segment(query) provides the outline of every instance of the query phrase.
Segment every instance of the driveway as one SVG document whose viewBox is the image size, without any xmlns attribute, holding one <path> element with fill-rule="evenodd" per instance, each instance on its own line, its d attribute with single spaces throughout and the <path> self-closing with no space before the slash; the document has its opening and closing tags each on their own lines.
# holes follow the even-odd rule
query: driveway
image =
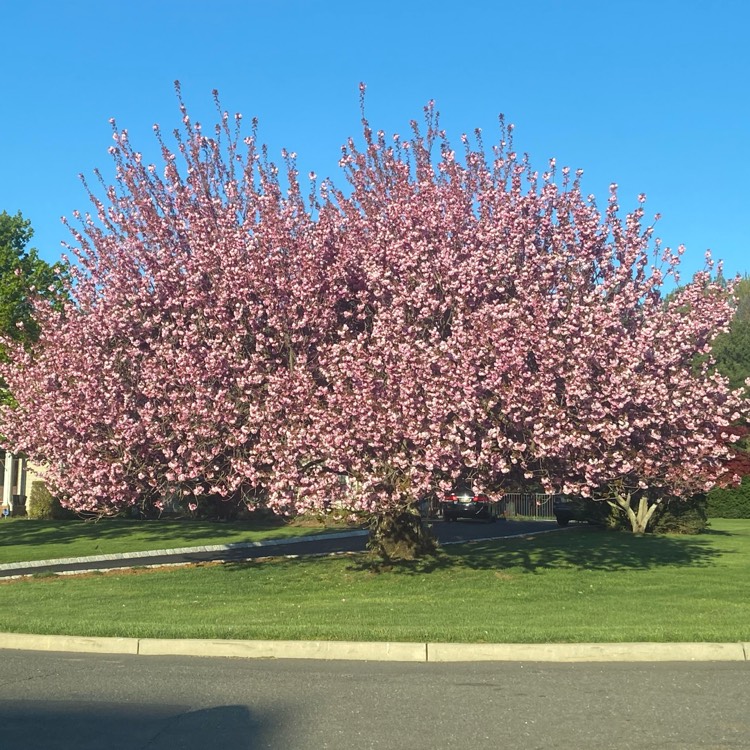
<svg viewBox="0 0 750 750">
<path fill-rule="evenodd" d="M 296 555 L 300 556 L 365 551 L 367 534 L 364 530 L 252 544 L 230 545 L 208 549 L 199 548 L 175 551 L 163 550 L 154 554 L 140 553 L 130 556 L 118 556 L 114 559 L 105 559 L 101 557 L 83 558 L 75 560 L 53 560 L 37 562 L 33 564 L 19 563 L 0 567 L 0 578 L 46 572 L 79 572 L 89 570 L 102 570 L 138 566 L 150 566 L 217 561 L 238 561 L 260 557 Z M 554 521 L 525 521 L 513 520 L 490 523 L 483 521 L 465 520 L 449 523 L 438 520 L 431 520 L 427 522 L 433 533 L 441 544 L 447 544 L 531 534 L 559 530 Z"/>
</svg>

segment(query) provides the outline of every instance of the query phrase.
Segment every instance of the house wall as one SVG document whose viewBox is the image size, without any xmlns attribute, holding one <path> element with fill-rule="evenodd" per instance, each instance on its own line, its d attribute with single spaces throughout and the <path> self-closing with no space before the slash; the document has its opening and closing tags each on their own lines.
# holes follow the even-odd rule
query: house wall
<svg viewBox="0 0 750 750">
<path fill-rule="evenodd" d="M 29 464 L 27 459 L 10 453 L 2 450 L 2 466 L 0 470 L 0 512 L 9 515 L 26 515 L 26 505 L 32 482 L 43 479 L 40 467 Z"/>
</svg>

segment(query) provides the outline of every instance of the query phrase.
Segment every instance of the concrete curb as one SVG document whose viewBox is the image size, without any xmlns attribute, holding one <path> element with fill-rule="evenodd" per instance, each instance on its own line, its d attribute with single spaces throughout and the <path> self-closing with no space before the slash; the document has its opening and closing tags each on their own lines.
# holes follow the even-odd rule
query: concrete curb
<svg viewBox="0 0 750 750">
<path fill-rule="evenodd" d="M 637 643 L 579 643 L 557 644 L 460 644 L 452 643 L 428 644 L 428 661 L 433 662 L 484 661 L 584 662 L 731 661 L 748 661 L 748 644 L 738 643 L 667 643 L 641 642 Z"/>
<path fill-rule="evenodd" d="M 132 638 L 89 637 L 58 635 L 41 635 L 10 633 L 0 633 L 0 649 L 28 650 L 39 651 L 55 651 L 83 653 L 129 654 L 134 655 L 138 654 L 138 639 Z"/>
<path fill-rule="evenodd" d="M 470 545 L 478 543 L 512 539 L 533 537 L 545 534 L 554 533 L 570 532 L 577 527 L 557 527 L 559 528 L 543 529 L 508 535 L 500 537 L 484 537 L 440 542 L 440 546 L 457 545 L 461 544 L 466 545 Z"/>
<path fill-rule="evenodd" d="M 310 641 L 253 641 L 178 639 L 173 640 L 153 639 L 140 639 L 139 646 L 139 655 L 169 655 L 250 658 L 389 661 L 408 662 L 427 662 L 426 643 L 382 642 Z"/>
<path fill-rule="evenodd" d="M 385 661 L 427 663 L 483 661 L 488 662 L 667 662 L 750 661 L 750 642 L 727 643 L 599 643 L 561 644 L 482 644 L 316 641 L 280 641 L 108 638 L 0 633 L 0 649 L 82 653 L 98 653 L 149 656 L 166 655 L 255 659 L 296 659 Z"/>
<path fill-rule="evenodd" d="M 358 530 L 349 532 L 338 532 L 327 534 L 318 534 L 280 539 L 273 539 L 254 542 L 242 542 L 219 545 L 210 545 L 120 553 L 78 557 L 52 559 L 0 564 L 0 571 L 10 571 L 14 570 L 59 565 L 116 560 L 129 560 L 134 559 L 206 552 L 219 552 L 245 549 L 269 547 L 292 544 L 299 544 L 314 541 L 320 541 L 333 540 L 368 535 L 368 530 Z"/>
</svg>

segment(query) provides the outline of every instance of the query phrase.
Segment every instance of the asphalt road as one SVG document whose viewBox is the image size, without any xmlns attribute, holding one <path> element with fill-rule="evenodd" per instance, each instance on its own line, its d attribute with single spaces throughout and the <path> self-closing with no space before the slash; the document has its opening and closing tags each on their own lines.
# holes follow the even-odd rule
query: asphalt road
<svg viewBox="0 0 750 750">
<path fill-rule="evenodd" d="M 496 750 L 500 748 L 532 750 L 706 750 L 750 748 L 750 667 L 745 663 L 582 664 L 494 663 L 460 664 L 403 664 L 358 662 L 260 661 L 173 657 L 135 657 L 0 651 L 0 747 L 4 750 L 204 750 L 217 747 L 235 750 L 343 750 L 378 748 L 393 750 Z"/>
<path fill-rule="evenodd" d="M 237 561 L 265 556 L 302 555 L 363 551 L 366 545 L 366 536 L 360 535 L 335 539 L 317 539 L 313 536 L 304 541 L 291 541 L 286 544 L 278 544 L 271 547 L 250 547 L 208 552 L 195 552 L 124 559 L 98 561 L 94 563 L 88 562 L 54 563 L 49 565 L 29 567 L 15 567 L 9 570 L 0 570 L 0 578 L 44 572 L 64 572 L 123 567 L 205 562 L 214 560 Z M 448 543 L 488 538 L 493 538 L 553 530 L 558 528 L 554 521 L 502 521 L 492 524 L 483 521 L 463 520 L 448 524 L 439 519 L 428 522 L 439 542 Z"/>
</svg>

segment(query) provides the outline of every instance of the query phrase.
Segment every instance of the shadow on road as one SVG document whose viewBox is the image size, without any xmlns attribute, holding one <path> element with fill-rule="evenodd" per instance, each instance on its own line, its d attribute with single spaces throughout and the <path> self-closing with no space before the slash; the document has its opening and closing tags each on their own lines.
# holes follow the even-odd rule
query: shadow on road
<svg viewBox="0 0 750 750">
<path fill-rule="evenodd" d="M 228 705 L 193 711 L 189 707 L 146 704 L 95 702 L 40 702 L 26 701 L 6 701 L 0 704 L 0 746 L 5 750 L 137 750 L 202 750 L 219 747 L 248 750 L 271 747 L 276 723 L 271 717 L 254 717 L 245 706 Z"/>
</svg>

